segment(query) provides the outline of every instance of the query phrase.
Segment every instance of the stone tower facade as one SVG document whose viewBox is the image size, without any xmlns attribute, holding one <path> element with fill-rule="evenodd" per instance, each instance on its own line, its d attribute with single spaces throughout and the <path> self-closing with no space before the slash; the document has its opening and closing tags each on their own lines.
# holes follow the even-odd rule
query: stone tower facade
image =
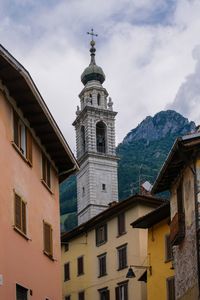
<svg viewBox="0 0 200 300">
<path fill-rule="evenodd" d="M 80 108 L 78 105 L 76 113 L 77 117 L 73 124 L 75 127 L 76 135 L 77 158 L 80 165 L 80 170 L 77 175 L 77 193 L 78 215 L 78 225 L 87 221 L 107 208 L 109 203 L 114 201 L 118 201 L 117 159 L 115 151 L 115 117 L 117 113 L 113 111 L 113 103 L 106 90 L 102 85 L 105 79 L 103 71 L 95 62 L 95 43 L 92 39 L 91 44 L 91 60 L 90 64 L 84 71 L 81 77 L 84 87 L 79 96 L 80 100 Z"/>
</svg>

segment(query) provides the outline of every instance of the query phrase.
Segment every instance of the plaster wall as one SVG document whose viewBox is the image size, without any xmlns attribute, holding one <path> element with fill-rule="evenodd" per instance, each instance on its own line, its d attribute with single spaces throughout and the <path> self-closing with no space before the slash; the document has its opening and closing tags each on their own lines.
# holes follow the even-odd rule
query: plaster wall
<svg viewBox="0 0 200 300">
<path fill-rule="evenodd" d="M 0 288 L 0 299 L 5 300 L 15 299 L 16 295 L 16 283 L 32 291 L 32 296 L 28 295 L 32 300 L 45 299 L 61 299 L 61 283 L 60 262 L 61 258 L 60 251 L 59 196 L 59 189 L 57 173 L 52 167 L 52 193 L 41 183 L 41 173 L 41 150 L 35 139 L 33 142 L 33 162 L 31 166 L 25 161 L 12 145 L 13 137 L 13 128 L 12 124 L 13 112 L 11 104 L 1 92 L 0 94 L 0 168 L 1 172 L 0 179 L 0 212 L 1 216 L 0 223 L 0 237 L 1 241 L 0 254 L 0 273 L 3 277 L 3 284 Z M 20 195 L 26 203 L 27 213 L 27 240 L 14 229 L 14 192 Z M 53 231 L 53 256 L 56 260 L 53 261 L 43 254 L 43 220 L 52 225 Z M 13 105 L 15 101 L 11 101 Z"/>
</svg>

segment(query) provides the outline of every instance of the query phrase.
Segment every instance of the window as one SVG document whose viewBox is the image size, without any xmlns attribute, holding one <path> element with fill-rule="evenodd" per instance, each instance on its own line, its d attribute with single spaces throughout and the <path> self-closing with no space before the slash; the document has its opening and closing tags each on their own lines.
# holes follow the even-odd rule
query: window
<svg viewBox="0 0 200 300">
<path fill-rule="evenodd" d="M 109 300 L 110 299 L 110 295 L 109 291 L 107 287 L 103 288 L 98 290 L 100 296 L 100 300 Z"/>
<path fill-rule="evenodd" d="M 119 270 L 123 269 L 127 267 L 127 244 L 126 244 L 124 245 L 123 245 L 117 248 L 118 254 L 118 270 Z"/>
<path fill-rule="evenodd" d="M 69 249 L 69 245 L 70 244 L 66 243 L 64 245 L 64 250 L 66 253 Z"/>
<path fill-rule="evenodd" d="M 71 300 L 71 296 L 69 295 L 67 296 L 65 296 L 65 300 Z"/>
<path fill-rule="evenodd" d="M 42 155 L 42 178 L 45 183 L 46 183 L 49 188 L 51 188 L 51 174 L 50 169 L 51 171 L 50 163 L 49 161 L 43 153 Z"/>
<path fill-rule="evenodd" d="M 44 253 L 48 255 L 50 257 L 54 256 L 53 255 L 53 231 L 51 225 L 45 222 L 43 222 L 43 228 L 44 244 Z"/>
<path fill-rule="evenodd" d="M 128 300 L 128 283 L 127 281 L 125 282 L 119 283 L 117 287 L 115 289 L 116 300 Z"/>
<path fill-rule="evenodd" d="M 107 241 L 107 224 L 105 224 L 101 226 L 97 228 L 96 229 L 96 245 L 99 246 Z"/>
<path fill-rule="evenodd" d="M 126 232 L 125 225 L 125 214 L 124 212 L 118 215 L 118 234 L 119 236 L 125 233 Z"/>
<path fill-rule="evenodd" d="M 105 153 L 106 151 L 106 125 L 101 121 L 96 124 L 96 140 L 97 152 L 101 153 Z"/>
<path fill-rule="evenodd" d="M 15 197 L 14 202 L 15 200 L 14 208 L 14 212 L 15 218 L 14 223 L 15 221 L 15 227 L 21 231 L 22 233 L 26 235 L 27 232 L 26 227 L 26 204 L 21 198 L 19 195 L 15 194 Z"/>
<path fill-rule="evenodd" d="M 167 300 L 175 300 L 175 282 L 174 277 L 171 277 L 167 278 L 166 282 L 167 294 Z"/>
<path fill-rule="evenodd" d="M 85 187 L 82 187 L 82 195 L 84 198 L 85 194 Z"/>
<path fill-rule="evenodd" d="M 32 137 L 30 132 L 28 129 L 20 119 L 16 113 L 14 113 L 13 116 L 13 123 L 14 139 L 14 143 L 17 147 L 22 155 L 32 164 Z"/>
<path fill-rule="evenodd" d="M 98 92 L 97 99 L 97 103 L 99 107 L 101 103 L 100 101 L 101 99 L 101 96 Z"/>
<path fill-rule="evenodd" d="M 78 276 L 84 274 L 84 265 L 83 256 L 79 257 L 78 256 L 77 263 L 77 272 Z"/>
<path fill-rule="evenodd" d="M 106 184 L 102 184 L 102 191 L 106 191 Z"/>
<path fill-rule="evenodd" d="M 82 291 L 78 293 L 78 300 L 85 300 L 85 295 L 84 291 Z"/>
<path fill-rule="evenodd" d="M 21 285 L 16 284 L 16 300 L 28 300 L 28 289 L 23 287 L 24 286 L 19 286 Z"/>
<path fill-rule="evenodd" d="M 170 235 L 168 234 L 166 235 L 165 236 L 165 261 L 169 261 L 172 260 L 172 248 L 170 239 Z"/>
<path fill-rule="evenodd" d="M 64 265 L 64 281 L 66 281 L 70 280 L 70 263 L 69 262 L 65 264 Z"/>
<path fill-rule="evenodd" d="M 106 270 L 106 253 L 105 253 L 103 254 L 102 254 L 98 256 L 99 272 L 99 277 L 101 277 L 107 275 Z"/>
<path fill-rule="evenodd" d="M 85 150 L 86 143 L 85 140 L 85 127 L 83 126 L 81 126 L 81 140 L 82 154 L 84 154 Z"/>
</svg>

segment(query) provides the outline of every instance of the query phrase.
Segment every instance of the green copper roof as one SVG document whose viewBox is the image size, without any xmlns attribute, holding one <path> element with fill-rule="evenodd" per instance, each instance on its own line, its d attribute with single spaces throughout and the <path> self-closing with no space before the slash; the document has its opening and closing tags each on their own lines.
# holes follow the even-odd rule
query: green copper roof
<svg viewBox="0 0 200 300">
<path fill-rule="evenodd" d="M 91 50 L 90 48 L 91 56 L 91 60 L 90 64 L 84 71 L 81 76 L 81 81 L 85 86 L 88 81 L 95 80 L 100 81 L 100 83 L 103 83 L 105 80 L 105 75 L 101 67 L 97 66 L 95 60 L 95 54 L 96 50 L 94 46 L 95 44 L 96 43 L 92 40 L 90 44 L 91 44 Z"/>
</svg>

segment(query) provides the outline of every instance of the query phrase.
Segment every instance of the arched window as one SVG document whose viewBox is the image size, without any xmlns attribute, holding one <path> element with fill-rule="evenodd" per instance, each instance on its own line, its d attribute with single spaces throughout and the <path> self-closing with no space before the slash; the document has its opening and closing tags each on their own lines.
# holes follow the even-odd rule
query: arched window
<svg viewBox="0 0 200 300">
<path fill-rule="evenodd" d="M 97 103 L 99 107 L 101 104 L 101 100 L 100 102 L 101 98 L 101 96 L 98 92 L 97 99 Z"/>
<path fill-rule="evenodd" d="M 101 121 L 96 124 L 96 138 L 97 152 L 104 153 L 106 152 L 106 125 Z"/>
<path fill-rule="evenodd" d="M 90 98 L 90 102 L 92 106 L 93 103 L 92 98 L 92 94 L 90 94 L 89 96 Z"/>
<path fill-rule="evenodd" d="M 85 145 L 86 147 L 85 142 L 85 127 L 83 126 L 81 126 L 81 146 L 83 154 L 85 151 Z"/>
</svg>

